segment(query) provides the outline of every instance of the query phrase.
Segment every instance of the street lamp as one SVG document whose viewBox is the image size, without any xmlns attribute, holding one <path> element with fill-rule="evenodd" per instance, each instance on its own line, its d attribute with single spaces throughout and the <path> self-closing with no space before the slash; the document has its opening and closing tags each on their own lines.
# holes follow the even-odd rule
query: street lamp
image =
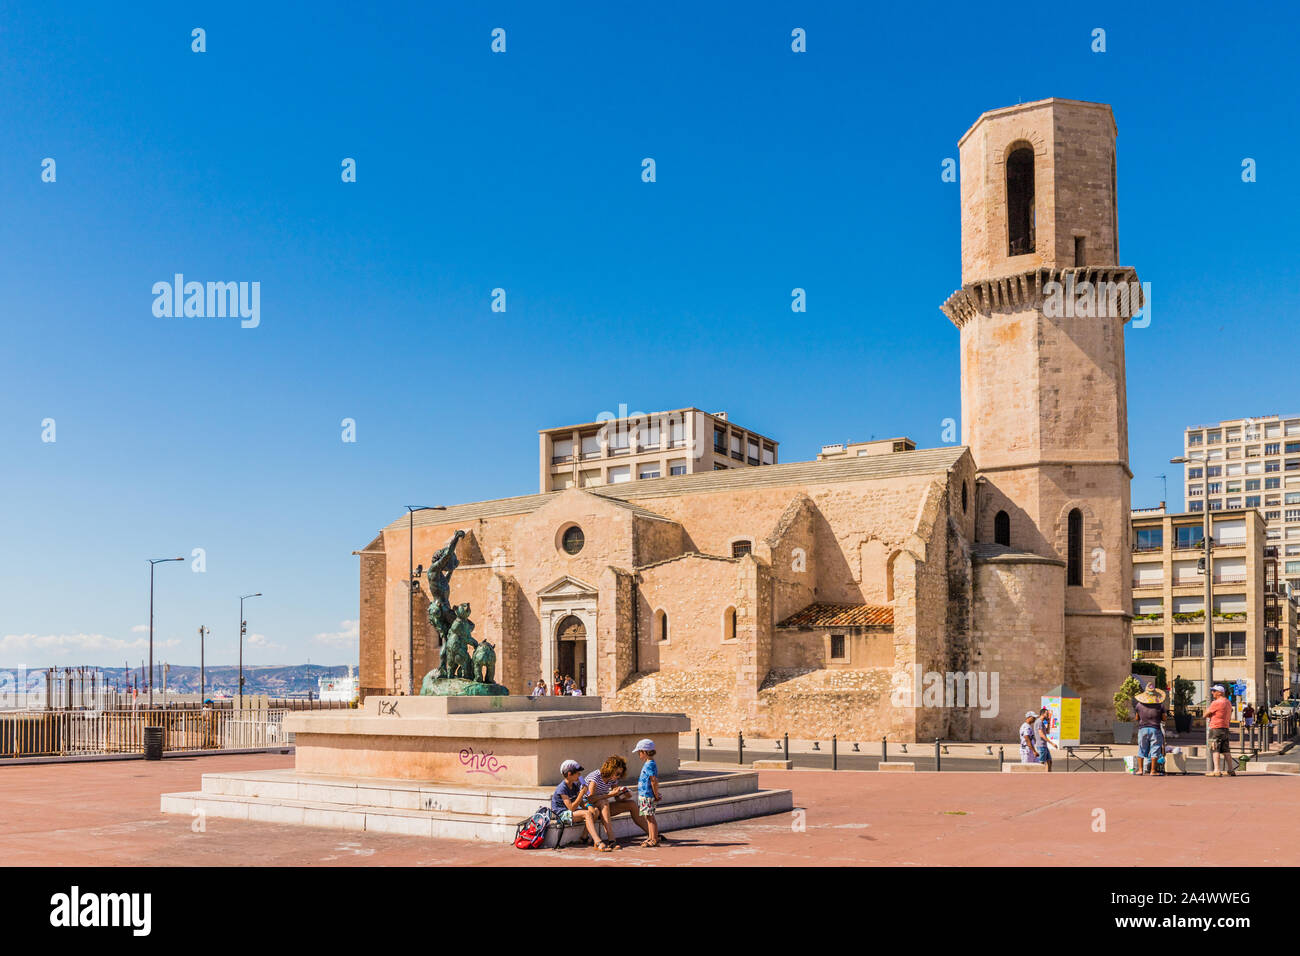
<svg viewBox="0 0 1300 956">
<path fill-rule="evenodd" d="M 1208 459 L 1204 456 L 1181 456 L 1170 459 L 1170 463 L 1183 465 L 1197 463 L 1203 466 L 1203 531 L 1205 590 L 1204 599 L 1205 642 L 1204 693 L 1207 700 L 1212 698 L 1211 688 L 1213 684 L 1213 592 L 1211 555 L 1213 546 L 1208 485 Z M 1206 720 L 1206 763 L 1207 773 L 1214 770 L 1210 746 L 1210 730 L 1208 716 Z"/>
<path fill-rule="evenodd" d="M 413 630 L 413 603 L 414 595 L 419 586 L 419 575 L 414 571 L 413 552 L 413 516 L 416 511 L 431 510 L 445 510 L 445 506 L 413 506 L 407 505 L 408 517 L 408 617 L 407 694 L 414 695 L 414 668 L 413 653 L 414 647 Z"/>
<path fill-rule="evenodd" d="M 150 612 L 149 635 L 149 705 L 152 709 L 153 699 L 152 695 L 154 680 L 153 648 L 154 614 L 154 567 L 157 563 L 185 561 L 183 557 L 162 559 L 148 559 L 150 564 Z"/>
<path fill-rule="evenodd" d="M 210 633 L 210 629 L 200 625 L 199 631 L 201 646 L 201 659 L 200 674 L 201 680 L 200 703 L 204 702 L 205 696 L 205 658 L 204 651 L 205 641 L 204 641 L 206 633 Z"/>
<path fill-rule="evenodd" d="M 238 709 L 242 711 L 242 702 L 244 682 L 244 678 L 242 668 L 242 648 L 243 640 L 246 629 L 246 621 L 244 620 L 243 603 L 245 600 L 253 597 L 262 596 L 261 591 L 256 593 L 240 596 L 239 656 L 238 701 Z"/>
</svg>

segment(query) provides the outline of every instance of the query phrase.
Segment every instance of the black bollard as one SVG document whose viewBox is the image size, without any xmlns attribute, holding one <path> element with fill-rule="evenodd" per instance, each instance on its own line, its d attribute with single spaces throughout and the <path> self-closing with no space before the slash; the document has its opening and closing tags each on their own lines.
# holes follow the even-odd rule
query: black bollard
<svg viewBox="0 0 1300 956">
<path fill-rule="evenodd" d="M 941 762 L 940 739 L 935 737 L 934 748 L 936 767 L 936 772 L 941 771 Z"/>
<path fill-rule="evenodd" d="M 882 736 L 882 753 L 881 762 L 888 762 L 887 749 L 887 737 Z"/>
<path fill-rule="evenodd" d="M 743 751 L 744 747 L 743 732 L 738 732 L 738 765 L 743 765 Z"/>
<path fill-rule="evenodd" d="M 838 755 L 837 750 L 837 735 L 832 735 L 832 770 L 837 770 Z"/>
<path fill-rule="evenodd" d="M 701 736 L 698 728 L 695 733 L 695 758 L 696 762 L 701 762 Z"/>
<path fill-rule="evenodd" d="M 788 733 L 784 733 L 782 743 L 783 755 L 783 759 L 787 761 L 789 760 L 789 754 Z"/>
<path fill-rule="evenodd" d="M 1005 760 L 1004 747 L 1000 745 L 998 753 L 999 772 L 1001 772 L 1004 765 Z"/>
</svg>

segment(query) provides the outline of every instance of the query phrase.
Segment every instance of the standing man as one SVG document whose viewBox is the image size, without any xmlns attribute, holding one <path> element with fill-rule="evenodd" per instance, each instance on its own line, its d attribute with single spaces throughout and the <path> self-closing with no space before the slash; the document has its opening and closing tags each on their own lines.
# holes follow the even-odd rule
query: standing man
<svg viewBox="0 0 1300 956">
<path fill-rule="evenodd" d="M 1210 740 L 1210 753 L 1207 757 L 1207 775 L 1214 776 L 1236 775 L 1230 768 L 1230 723 L 1231 705 L 1227 699 L 1224 685 L 1217 684 L 1212 687 L 1213 700 L 1205 711 Z"/>
<path fill-rule="evenodd" d="M 1049 708 L 1043 707 L 1034 723 L 1034 738 L 1037 750 L 1038 762 L 1046 764 L 1050 774 L 1052 765 L 1051 748 L 1056 746 L 1051 740 L 1049 735 L 1051 718 Z"/>
<path fill-rule="evenodd" d="M 1157 770 L 1157 762 L 1163 762 L 1165 743 L 1162 725 L 1167 713 L 1163 705 L 1166 698 L 1164 691 L 1156 688 L 1153 681 L 1140 693 L 1134 696 L 1133 700 L 1137 718 L 1138 732 L 1138 774 L 1153 775 L 1157 773 L 1164 775 L 1163 768 Z"/>
</svg>

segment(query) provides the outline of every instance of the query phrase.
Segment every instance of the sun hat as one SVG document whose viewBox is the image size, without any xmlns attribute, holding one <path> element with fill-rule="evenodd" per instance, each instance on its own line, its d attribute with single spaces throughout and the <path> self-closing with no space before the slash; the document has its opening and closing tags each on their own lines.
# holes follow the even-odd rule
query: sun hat
<svg viewBox="0 0 1300 956">
<path fill-rule="evenodd" d="M 1164 690 L 1152 685 L 1142 692 L 1135 695 L 1134 699 L 1139 702 L 1146 704 L 1156 704 L 1163 703 L 1167 696 Z"/>
<path fill-rule="evenodd" d="M 563 775 L 573 772 L 581 772 L 584 768 L 576 760 L 570 759 L 565 759 L 560 766 L 560 772 Z"/>
<path fill-rule="evenodd" d="M 643 738 L 634 746 L 634 752 L 651 751 L 657 750 L 656 749 L 654 741 L 648 738 Z"/>
<path fill-rule="evenodd" d="M 1037 712 L 1030 710 L 1025 713 L 1025 718 L 1034 718 L 1038 716 Z"/>
<path fill-rule="evenodd" d="M 1212 692 L 1217 692 L 1226 693 L 1225 687 L 1221 684 L 1216 684 L 1211 688 Z"/>
</svg>

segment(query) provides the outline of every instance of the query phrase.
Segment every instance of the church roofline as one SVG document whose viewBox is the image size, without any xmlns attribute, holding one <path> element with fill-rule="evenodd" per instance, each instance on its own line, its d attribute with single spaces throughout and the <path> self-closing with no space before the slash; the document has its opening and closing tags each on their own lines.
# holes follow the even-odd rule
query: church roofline
<svg viewBox="0 0 1300 956">
<path fill-rule="evenodd" d="M 614 485 L 602 485 L 595 489 L 575 489 L 452 505 L 443 510 L 415 512 L 413 524 L 417 527 L 439 527 L 482 518 L 531 513 L 560 495 L 576 490 L 626 508 L 643 517 L 670 520 L 634 504 L 632 499 L 646 499 L 718 492 L 738 489 L 793 486 L 947 473 L 969 452 L 966 446 L 954 445 L 890 454 L 846 459 L 784 463 L 635 481 Z M 403 530 L 408 527 L 408 517 L 403 515 L 384 527 L 384 532 Z"/>
</svg>

